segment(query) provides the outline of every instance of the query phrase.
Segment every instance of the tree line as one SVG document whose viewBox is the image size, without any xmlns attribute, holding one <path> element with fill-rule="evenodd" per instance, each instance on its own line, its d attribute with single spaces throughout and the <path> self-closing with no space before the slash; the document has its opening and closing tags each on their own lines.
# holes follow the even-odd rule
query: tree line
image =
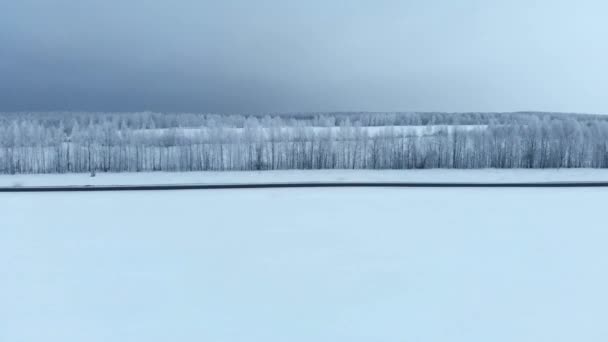
<svg viewBox="0 0 608 342">
<path fill-rule="evenodd" d="M 140 113 L 10 113 L 0 114 L 0 173 L 10 174 L 21 173 L 110 172 L 311 169 L 413 169 L 436 168 L 608 168 L 608 121 L 604 116 L 542 113 L 340 113 L 257 115 L 170 114 L 144 112 Z M 424 126 L 429 129 L 403 129 L 403 126 Z"/>
</svg>

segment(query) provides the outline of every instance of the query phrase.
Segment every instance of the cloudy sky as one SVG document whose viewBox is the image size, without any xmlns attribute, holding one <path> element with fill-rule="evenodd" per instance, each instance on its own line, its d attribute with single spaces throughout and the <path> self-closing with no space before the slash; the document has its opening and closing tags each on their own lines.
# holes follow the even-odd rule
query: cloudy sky
<svg viewBox="0 0 608 342">
<path fill-rule="evenodd" d="M 0 0 L 0 111 L 45 110 L 247 112 L 341 111 L 505 111 L 530 110 L 608 113 L 608 3 L 604 0 L 403 0 L 399 1 L 381 0 L 173 0 Z"/>
</svg>

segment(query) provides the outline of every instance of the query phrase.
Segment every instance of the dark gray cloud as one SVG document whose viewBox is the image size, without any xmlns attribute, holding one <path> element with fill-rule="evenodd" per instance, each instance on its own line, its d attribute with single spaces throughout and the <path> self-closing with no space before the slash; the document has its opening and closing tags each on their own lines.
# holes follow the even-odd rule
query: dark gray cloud
<svg viewBox="0 0 608 342">
<path fill-rule="evenodd" d="M 592 112 L 608 113 L 608 66 L 606 62 L 608 27 L 605 18 L 608 8 L 604 1 L 520 0 L 499 1 L 461 0 L 390 1 L 332 0 L 287 1 L 283 0 L 164 1 L 20 0 L 0 2 L 0 110 L 91 110 L 130 111 L 135 110 L 227 112 L 364 110 L 487 111 L 534 110 Z"/>
</svg>

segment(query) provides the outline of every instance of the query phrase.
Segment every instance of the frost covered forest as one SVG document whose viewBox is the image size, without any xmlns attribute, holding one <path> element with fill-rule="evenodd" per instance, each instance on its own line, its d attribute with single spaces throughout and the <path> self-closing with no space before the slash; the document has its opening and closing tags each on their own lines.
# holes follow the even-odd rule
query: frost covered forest
<svg viewBox="0 0 608 342">
<path fill-rule="evenodd" d="M 505 168 L 608 168 L 608 117 L 597 115 L 540 113 L 320 113 L 263 115 L 170 114 L 148 112 L 134 113 L 88 113 L 69 112 L 65 113 L 0 113 L 0 174 L 24 173 L 111 172 L 233 170 L 324 169 Z"/>
</svg>

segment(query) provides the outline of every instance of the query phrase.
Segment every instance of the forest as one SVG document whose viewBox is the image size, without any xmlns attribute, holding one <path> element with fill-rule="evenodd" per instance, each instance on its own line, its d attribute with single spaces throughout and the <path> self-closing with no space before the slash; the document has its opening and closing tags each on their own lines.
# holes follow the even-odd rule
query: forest
<svg viewBox="0 0 608 342">
<path fill-rule="evenodd" d="M 42 113 L 0 113 L 0 174 L 29 173 L 77 173 L 165 171 L 320 169 L 534 168 L 608 168 L 608 117 L 597 115 L 528 112 L 504 113 L 310 113 L 236 115 L 156 113 L 152 112 L 130 113 L 46 112 Z"/>
</svg>

